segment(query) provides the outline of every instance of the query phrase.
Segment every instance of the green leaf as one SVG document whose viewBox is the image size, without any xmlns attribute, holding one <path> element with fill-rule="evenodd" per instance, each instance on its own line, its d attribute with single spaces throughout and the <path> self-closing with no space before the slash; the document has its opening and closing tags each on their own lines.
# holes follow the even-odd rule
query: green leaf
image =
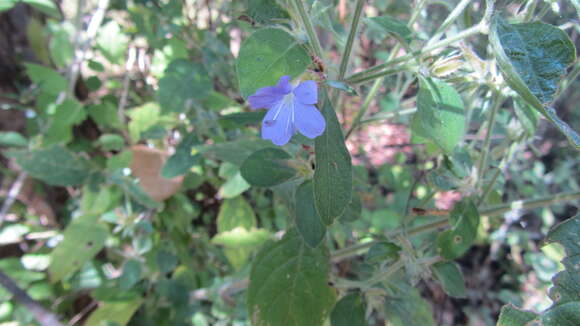
<svg viewBox="0 0 580 326">
<path fill-rule="evenodd" d="M 442 257 L 451 260 L 461 257 L 471 246 L 476 238 L 478 225 L 479 225 L 479 214 L 477 209 L 473 202 L 468 199 L 464 199 L 456 204 L 450 214 L 450 224 L 452 228 L 443 232 L 438 235 L 437 240 L 438 251 Z"/>
<path fill-rule="evenodd" d="M 212 90 L 212 82 L 207 71 L 203 65 L 183 59 L 178 59 L 171 62 L 165 71 L 164 77 L 160 79 L 157 94 L 158 100 L 163 112 L 185 112 L 191 107 L 193 100 L 200 101 L 207 97 Z"/>
<path fill-rule="evenodd" d="M 395 244 L 391 242 L 387 241 L 380 241 L 370 247 L 365 258 L 367 262 L 372 263 L 382 263 L 388 260 L 394 260 L 398 258 L 401 248 Z"/>
<path fill-rule="evenodd" d="M 244 248 L 253 249 L 263 244 L 263 243 L 271 238 L 271 233 L 264 229 L 258 229 L 254 228 L 250 229 L 247 229 L 243 227 L 237 227 L 233 229 L 225 232 L 222 232 L 213 237 L 211 241 L 214 244 L 221 245 L 230 248 Z"/>
<path fill-rule="evenodd" d="M 66 91 L 68 83 L 66 79 L 53 69 L 39 65 L 30 63 L 25 63 L 24 65 L 26 68 L 27 74 L 33 82 L 39 86 L 42 90 L 49 94 L 57 95 L 61 92 Z"/>
<path fill-rule="evenodd" d="M 16 158 L 16 161 L 24 171 L 33 177 L 41 180 L 51 185 L 66 186 L 78 185 L 83 183 L 89 174 L 89 168 L 86 161 L 63 147 L 56 145 L 46 149 L 40 149 L 28 152 L 21 151 L 17 152 L 11 152 L 11 155 Z"/>
<path fill-rule="evenodd" d="M 118 113 L 117 108 L 114 104 L 109 101 L 105 101 L 100 104 L 91 105 L 87 106 L 87 110 L 91 118 L 102 128 L 115 128 L 120 129 L 125 127 L 120 121 Z"/>
<path fill-rule="evenodd" d="M 55 144 L 65 144 L 71 141 L 73 138 L 72 130 L 73 126 L 78 124 L 85 120 L 87 115 L 81 103 L 73 99 L 68 99 L 56 107 L 54 115 L 51 118 L 51 122 L 50 126 L 43 136 L 43 145 L 48 146 Z"/>
<path fill-rule="evenodd" d="M 144 299 L 138 298 L 128 301 L 121 301 L 101 302 L 98 307 L 90 316 L 84 324 L 86 326 L 99 326 L 108 325 L 125 326 L 130 320 L 133 315 L 141 305 Z"/>
<path fill-rule="evenodd" d="M 128 125 L 129 133 L 131 138 L 134 142 L 138 142 L 141 138 L 141 134 L 149 129 L 155 125 L 159 120 L 160 114 L 160 110 L 158 104 L 151 102 L 135 108 L 129 111 L 128 114 L 130 116 L 131 120 Z"/>
<path fill-rule="evenodd" d="M 413 37 L 413 33 L 406 23 L 387 15 L 382 16 L 374 17 L 368 19 L 369 25 L 372 27 L 379 29 L 379 28 L 393 35 L 399 39 L 407 43 L 411 41 Z"/>
<path fill-rule="evenodd" d="M 254 326 L 321 326 L 335 303 L 336 297 L 334 290 L 327 285 L 330 268 L 329 254 L 326 248 L 322 246 L 312 249 L 307 246 L 295 230 L 289 230 L 282 240 L 267 246 L 257 255 L 252 266 L 248 291 L 247 304 L 252 321 Z"/>
<path fill-rule="evenodd" d="M 163 205 L 151 198 L 143 189 L 136 180 L 122 175 L 119 171 L 111 174 L 109 180 L 123 189 L 123 191 L 133 199 L 148 208 L 153 209 L 160 209 Z M 125 158 L 121 158 L 124 160 Z"/>
<path fill-rule="evenodd" d="M 385 302 L 385 314 L 390 325 L 395 326 L 436 326 L 430 304 L 424 299 L 420 295 L 417 289 L 405 284 L 400 284 L 392 296 L 389 296 Z"/>
<path fill-rule="evenodd" d="M 245 191 L 249 189 L 251 186 L 242 176 L 238 169 L 231 177 L 227 179 L 225 183 L 222 185 L 218 191 L 218 195 L 224 198 L 233 198 L 240 195 Z"/>
<path fill-rule="evenodd" d="M 296 170 L 290 166 L 289 161 L 291 158 L 290 154 L 283 150 L 278 148 L 265 148 L 255 152 L 245 160 L 240 169 L 242 177 L 251 185 L 261 187 L 271 187 L 280 184 L 289 180 L 296 175 Z"/>
<path fill-rule="evenodd" d="M 464 298 L 466 295 L 465 281 L 462 273 L 458 265 L 454 262 L 438 262 L 431 267 L 435 275 L 441 284 L 444 291 L 449 295 L 453 297 L 460 298 Z"/>
<path fill-rule="evenodd" d="M 109 232 L 106 226 L 96 222 L 97 216 L 84 216 L 68 225 L 63 234 L 64 238 L 51 253 L 51 262 L 48 271 L 52 282 L 56 282 L 61 280 L 65 277 L 81 268 L 83 264 L 91 259 L 103 248 Z"/>
<path fill-rule="evenodd" d="M 195 133 L 191 133 L 186 135 L 177 147 L 175 152 L 165 163 L 161 171 L 161 176 L 170 179 L 187 173 L 192 166 L 199 162 L 200 158 L 200 154 L 192 154 L 192 147 L 197 144 L 199 144 L 199 139 Z"/>
<path fill-rule="evenodd" d="M 6 11 L 11 9 L 12 8 L 20 1 L 18 0 L 7 0 L 0 2 L 0 12 Z"/>
<path fill-rule="evenodd" d="M 256 227 L 256 218 L 254 212 L 251 207 L 243 197 L 239 196 L 239 197 L 224 200 L 220 208 L 217 219 L 217 225 L 218 233 L 234 230 L 237 227 L 242 227 L 249 230 Z"/>
<path fill-rule="evenodd" d="M 9 132 L 0 132 L 0 146 L 5 146 L 24 147 L 28 145 L 28 140 L 19 133 L 15 132 L 7 131 Z"/>
<path fill-rule="evenodd" d="M 465 130 L 465 119 L 463 102 L 458 92 L 448 84 L 438 79 L 419 76 L 419 83 L 420 87 L 417 98 L 417 111 L 414 115 L 411 127 L 414 134 L 432 141 L 445 152 L 449 154 L 452 153 L 456 145 L 462 140 Z"/>
<path fill-rule="evenodd" d="M 332 326 L 366 326 L 367 324 L 365 316 L 366 307 L 365 307 L 362 296 L 359 293 L 347 295 L 337 302 L 331 314 L 330 320 Z"/>
<path fill-rule="evenodd" d="M 53 18 L 57 19 L 61 19 L 61 15 L 59 10 L 54 2 L 50 0 L 22 0 L 22 2 L 26 3 L 37 9 L 47 15 L 52 17 Z"/>
<path fill-rule="evenodd" d="M 537 317 L 536 313 L 529 311 L 521 310 L 514 306 L 510 304 L 502 307 L 497 325 L 498 326 L 524 326 L 526 325 Z"/>
<path fill-rule="evenodd" d="M 357 194 L 353 190 L 350 202 L 346 207 L 339 219 L 341 223 L 353 222 L 360 218 L 362 213 L 362 203 L 359 195 Z"/>
<path fill-rule="evenodd" d="M 288 12 L 278 4 L 278 2 L 274 0 L 247 0 L 247 13 L 250 18 L 254 21 L 260 24 L 272 24 L 282 19 L 290 19 Z"/>
<path fill-rule="evenodd" d="M 554 124 L 570 141 L 575 147 L 580 149 L 580 136 L 558 117 L 554 109 L 548 106 L 554 99 L 560 79 L 566 72 L 566 68 L 576 61 L 576 50 L 573 43 L 565 32 L 554 26 L 540 22 L 516 24 L 509 24 L 497 14 L 492 21 L 490 36 L 490 42 L 494 50 L 498 64 L 507 84 L 527 102 Z"/>
<path fill-rule="evenodd" d="M 331 225 L 336 217 L 342 215 L 346 207 L 351 200 L 352 190 L 352 171 L 351 158 L 345 144 L 342 129 L 329 99 L 325 94 L 322 99 L 322 113 L 326 121 L 326 129 L 324 133 L 315 139 L 316 167 L 314 177 L 314 192 L 316 208 L 321 218 L 322 222 L 326 225 Z"/>
<path fill-rule="evenodd" d="M 265 148 L 276 148 L 271 141 L 253 138 L 254 139 L 244 139 L 204 146 L 198 149 L 200 153 L 209 158 L 215 159 L 232 163 L 240 167 L 250 155 L 259 150 Z"/>
<path fill-rule="evenodd" d="M 297 188 L 295 196 L 296 205 L 295 212 L 295 221 L 298 232 L 309 246 L 313 248 L 317 247 L 321 242 L 323 240 L 326 233 L 326 227 L 322 222 L 316 210 L 314 200 L 313 183 L 310 181 L 306 181 Z"/>
<path fill-rule="evenodd" d="M 96 40 L 97 46 L 106 59 L 115 64 L 120 64 L 124 62 L 129 40 L 128 36 L 124 34 L 119 24 L 112 20 L 99 28 L 99 32 Z"/>
<path fill-rule="evenodd" d="M 326 84 L 331 87 L 342 91 L 352 96 L 358 96 L 356 90 L 344 82 L 332 80 L 328 80 L 327 79 Z"/>
<path fill-rule="evenodd" d="M 53 24 L 49 25 L 51 32 L 51 36 L 49 44 L 50 55 L 55 65 L 60 68 L 65 67 L 71 63 L 74 57 L 74 46 L 71 41 L 74 34 L 74 26 L 68 22 L 64 22 L 60 24 Z"/>
<path fill-rule="evenodd" d="M 104 151 L 119 151 L 125 147 L 125 141 L 123 137 L 119 135 L 115 134 L 102 134 L 97 141 L 97 143 L 101 146 Z"/>
<path fill-rule="evenodd" d="M 246 98 L 258 89 L 262 87 L 275 85 L 280 77 L 284 75 L 289 75 L 294 78 L 301 74 L 311 62 L 310 58 L 301 44 L 289 34 L 283 30 L 275 28 L 265 28 L 257 31 L 251 35 L 242 43 L 236 63 L 240 90 L 243 97 Z"/>
</svg>

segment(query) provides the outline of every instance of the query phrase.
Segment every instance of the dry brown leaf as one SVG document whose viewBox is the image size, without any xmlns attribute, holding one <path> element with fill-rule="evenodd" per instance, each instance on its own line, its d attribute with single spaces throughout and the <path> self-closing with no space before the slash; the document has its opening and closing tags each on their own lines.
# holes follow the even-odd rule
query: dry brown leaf
<svg viewBox="0 0 580 326">
<path fill-rule="evenodd" d="M 170 179 L 163 178 L 160 174 L 162 168 L 166 160 L 169 155 L 165 152 L 142 145 L 136 145 L 132 147 L 133 159 L 130 166 L 133 175 L 140 180 L 140 185 L 149 196 L 153 199 L 160 202 L 170 197 L 178 191 L 183 181 L 183 176 Z"/>
</svg>

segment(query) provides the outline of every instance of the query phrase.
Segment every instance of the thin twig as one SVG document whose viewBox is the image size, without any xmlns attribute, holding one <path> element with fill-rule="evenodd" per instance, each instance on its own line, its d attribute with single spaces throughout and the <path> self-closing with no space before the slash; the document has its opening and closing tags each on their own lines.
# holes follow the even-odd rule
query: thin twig
<svg viewBox="0 0 580 326">
<path fill-rule="evenodd" d="M 40 325 L 45 326 L 63 326 L 56 315 L 46 309 L 40 304 L 34 300 L 11 279 L 10 277 L 0 270 L 0 284 L 9 292 L 13 295 L 13 300 L 25 306 L 33 315 Z"/>
<path fill-rule="evenodd" d="M 22 172 L 20 173 L 12 185 L 9 191 L 0 211 L 0 227 L 3 223 L 6 215 L 11 208 L 20 192 L 28 173 Z"/>
</svg>

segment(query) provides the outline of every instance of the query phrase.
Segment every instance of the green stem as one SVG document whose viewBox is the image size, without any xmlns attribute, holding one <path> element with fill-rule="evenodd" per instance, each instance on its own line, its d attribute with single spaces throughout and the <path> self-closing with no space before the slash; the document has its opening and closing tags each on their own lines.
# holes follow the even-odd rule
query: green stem
<svg viewBox="0 0 580 326">
<path fill-rule="evenodd" d="M 354 40 L 357 33 L 358 27 L 360 20 L 361 15 L 365 0 L 357 0 L 357 1 L 350 30 L 347 41 L 341 61 L 339 71 L 339 75 L 338 79 L 343 81 L 349 61 L 352 50 Z"/>
<path fill-rule="evenodd" d="M 294 0 L 294 3 L 299 16 L 300 16 L 305 29 L 310 41 L 312 47 L 316 56 L 322 59 L 323 57 L 323 52 L 320 43 L 319 39 L 313 26 L 310 18 L 308 14 L 305 9 L 304 5 L 303 0 Z"/>
<path fill-rule="evenodd" d="M 522 200 L 514 201 L 510 203 L 486 207 L 480 210 L 480 215 L 485 215 L 490 216 L 502 214 L 508 212 L 512 210 L 521 209 L 533 209 L 547 206 L 565 201 L 580 200 L 580 191 L 573 192 L 561 193 L 558 194 L 541 198 L 528 200 Z"/>
<path fill-rule="evenodd" d="M 352 75 L 346 79 L 347 82 L 351 82 L 355 81 L 355 83 L 366 81 L 376 78 L 382 77 L 383 73 L 375 73 L 377 72 L 396 64 L 406 62 L 429 53 L 434 50 L 440 48 L 445 47 L 465 38 L 478 34 L 484 29 L 482 24 L 478 24 L 453 36 L 447 38 L 430 46 L 425 47 L 424 49 L 412 52 L 405 55 L 388 61 L 380 65 L 375 66 L 362 72 Z M 374 72 L 373 78 L 366 78 Z"/>
<path fill-rule="evenodd" d="M 447 17 L 427 43 L 427 46 L 433 43 L 440 38 L 450 25 L 456 20 L 466 7 L 470 4 L 472 0 L 463 0 L 458 4 L 457 4 L 451 13 Z"/>
<path fill-rule="evenodd" d="M 407 115 L 415 113 L 417 110 L 417 108 L 408 108 L 410 109 L 399 110 L 401 111 L 390 112 L 378 115 L 375 115 L 367 119 L 361 121 L 358 127 L 370 123 L 383 120 L 390 119 L 395 117 Z"/>
<path fill-rule="evenodd" d="M 379 90 L 381 85 L 382 79 L 376 79 L 371 89 L 367 95 L 360 109 L 358 110 L 357 114 L 345 136 L 345 140 L 349 138 L 352 133 L 359 125 L 362 118 L 366 113 L 374 97 Z"/>
<path fill-rule="evenodd" d="M 387 235 L 387 238 L 393 238 L 399 235 L 413 236 L 437 229 L 448 225 L 448 220 L 445 216 L 445 218 L 441 218 L 428 223 L 407 229 L 399 229 Z M 353 256 L 357 256 L 360 252 L 369 248 L 375 244 L 379 242 L 379 240 L 372 240 L 372 241 L 361 243 L 335 251 L 332 255 L 333 262 L 337 262 Z"/>
<path fill-rule="evenodd" d="M 483 179 L 487 165 L 487 158 L 491 141 L 491 135 L 492 135 L 495 122 L 495 118 L 498 110 L 503 103 L 503 98 L 499 92 L 494 92 L 492 100 L 492 109 L 489 118 L 487 126 L 487 131 L 482 150 L 478 166 L 478 178 L 476 182 L 479 184 Z"/>
</svg>

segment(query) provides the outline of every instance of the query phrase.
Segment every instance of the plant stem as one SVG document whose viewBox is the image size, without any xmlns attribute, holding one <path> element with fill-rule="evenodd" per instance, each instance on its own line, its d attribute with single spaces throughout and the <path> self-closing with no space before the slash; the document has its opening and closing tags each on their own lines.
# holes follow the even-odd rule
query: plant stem
<svg viewBox="0 0 580 326">
<path fill-rule="evenodd" d="M 351 76 L 346 79 L 346 82 L 357 83 L 381 77 L 387 74 L 379 73 L 375 73 L 376 72 L 394 65 L 400 63 L 406 62 L 429 53 L 434 50 L 439 48 L 444 47 L 463 39 L 479 33 L 484 29 L 482 24 L 478 24 L 455 35 L 447 38 L 430 46 L 425 47 L 424 49 L 412 52 L 400 57 L 391 60 Z M 373 73 L 372 78 L 368 78 L 371 73 Z"/>
<path fill-rule="evenodd" d="M 357 0 L 357 1 L 350 30 L 341 60 L 338 79 L 343 81 L 349 61 L 352 50 L 354 39 L 357 33 L 358 27 L 360 20 L 361 15 L 365 0 Z"/>
<path fill-rule="evenodd" d="M 396 117 L 401 116 L 412 114 L 416 112 L 418 108 L 408 108 L 410 109 L 399 110 L 401 111 L 389 112 L 379 115 L 375 115 L 367 119 L 361 121 L 358 127 L 373 122 L 389 119 Z"/>
<path fill-rule="evenodd" d="M 443 227 L 448 226 L 448 220 L 445 216 L 445 218 L 440 218 L 432 222 L 421 225 L 407 229 L 398 229 L 387 235 L 387 238 L 393 238 L 399 235 L 403 235 L 412 236 L 420 234 Z M 373 245 L 379 242 L 379 240 L 373 240 L 368 242 L 355 244 L 355 245 L 348 247 L 335 251 L 332 255 L 332 261 L 337 262 L 350 257 L 358 255 L 361 250 L 364 250 L 369 248 Z"/>
<path fill-rule="evenodd" d="M 308 36 L 315 55 L 320 58 L 323 59 L 323 54 L 319 39 L 313 26 L 310 18 L 308 14 L 305 9 L 304 5 L 303 0 L 294 0 L 294 3 L 299 16 L 300 16 Z"/>
<path fill-rule="evenodd" d="M 482 150 L 478 166 L 478 176 L 477 183 L 479 184 L 483 179 L 487 165 L 487 158 L 491 141 L 491 137 L 493 130 L 495 122 L 495 118 L 498 110 L 503 103 L 503 98 L 499 92 L 494 92 L 492 99 L 492 109 L 489 118 L 487 126 L 487 131 Z"/>
<path fill-rule="evenodd" d="M 367 95 L 361 107 L 358 111 L 357 114 L 345 136 L 345 142 L 352 133 L 358 126 L 362 118 L 366 113 L 374 97 L 379 90 L 383 79 L 376 79 L 371 89 Z"/>
<path fill-rule="evenodd" d="M 487 215 L 489 216 L 502 214 L 509 211 L 519 209 L 533 209 L 550 205 L 566 201 L 580 200 L 580 191 L 571 192 L 561 193 L 554 195 L 536 199 L 524 200 L 519 200 L 504 204 L 487 207 L 481 209 L 479 213 L 482 215 Z"/>
</svg>

